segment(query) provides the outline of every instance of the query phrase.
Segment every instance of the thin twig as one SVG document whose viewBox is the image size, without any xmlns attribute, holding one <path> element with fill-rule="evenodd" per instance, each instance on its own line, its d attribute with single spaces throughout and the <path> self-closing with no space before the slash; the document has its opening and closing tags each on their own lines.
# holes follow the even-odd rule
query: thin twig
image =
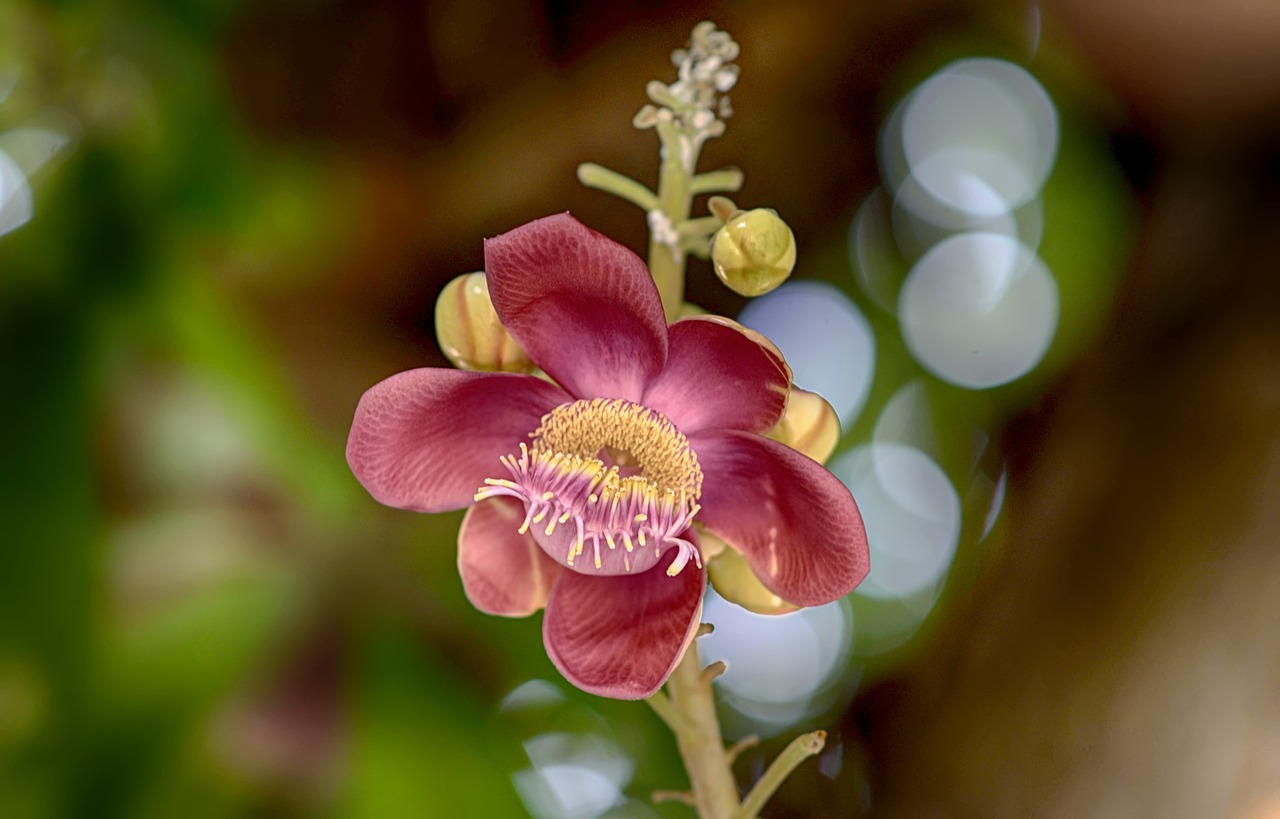
<svg viewBox="0 0 1280 819">
<path fill-rule="evenodd" d="M 677 734 L 678 746 L 697 804 L 700 819 L 730 819 L 738 813 L 740 802 L 739 792 L 727 759 L 716 712 L 712 687 L 704 678 L 696 643 L 690 645 L 684 657 L 669 678 L 667 687 L 672 703 L 681 715 L 687 719 L 692 729 L 683 735 Z"/>
<path fill-rule="evenodd" d="M 726 750 L 726 756 L 731 764 L 745 751 L 759 744 L 759 736 L 752 734 L 743 738 Z"/>
<path fill-rule="evenodd" d="M 692 195 L 713 192 L 736 192 L 740 189 L 744 181 L 744 175 L 741 169 L 730 167 L 694 175 L 690 182 L 690 190 Z"/>
<path fill-rule="evenodd" d="M 702 678 L 704 682 L 709 683 L 724 673 L 727 669 L 727 663 L 723 660 L 717 660 L 703 669 L 702 674 Z"/>
<path fill-rule="evenodd" d="M 696 807 L 696 801 L 692 793 L 687 791 L 659 790 L 652 793 L 651 798 L 654 803 L 658 803 L 676 801 Z"/>
<path fill-rule="evenodd" d="M 677 227 L 677 232 L 681 239 L 701 239 L 705 241 L 723 225 L 724 221 L 715 216 L 705 216 L 686 220 Z"/>
<path fill-rule="evenodd" d="M 806 759 L 819 753 L 825 745 L 826 731 L 818 730 L 797 737 L 782 751 L 747 795 L 742 804 L 738 819 L 756 819 L 759 812 L 789 775 Z"/>
<path fill-rule="evenodd" d="M 700 239 L 681 239 L 679 246 L 686 254 L 702 259 L 709 259 L 711 254 L 709 238 L 704 236 Z"/>
<path fill-rule="evenodd" d="M 658 196 L 643 185 L 617 172 L 595 163 L 583 163 L 578 166 L 577 175 L 580 182 L 586 186 L 612 193 L 636 205 L 647 212 L 659 207 Z"/>
</svg>

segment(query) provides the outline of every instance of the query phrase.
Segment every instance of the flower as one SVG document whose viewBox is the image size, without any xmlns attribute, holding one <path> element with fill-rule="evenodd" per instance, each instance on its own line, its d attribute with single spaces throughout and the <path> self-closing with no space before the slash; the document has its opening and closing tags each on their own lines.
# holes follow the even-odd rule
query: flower
<svg viewBox="0 0 1280 819">
<path fill-rule="evenodd" d="M 695 521 L 740 553 L 768 590 L 796 606 L 820 605 L 847 594 L 868 572 L 867 542 L 858 509 L 845 486 L 815 461 L 760 434 L 774 426 L 785 410 L 791 374 L 780 354 L 763 337 L 720 317 L 698 316 L 666 324 L 658 292 L 643 263 L 633 253 L 563 214 L 534 221 L 485 243 L 485 267 L 494 308 L 512 337 L 555 383 L 531 375 L 420 368 L 395 375 L 367 390 L 356 409 L 347 449 L 348 464 L 371 495 L 385 505 L 433 513 L 470 506 L 460 529 L 458 563 L 465 591 L 475 607 L 495 615 L 524 616 L 544 607 L 543 636 L 548 656 L 569 681 L 585 691 L 623 700 L 649 696 L 664 683 L 698 628 L 706 576 Z"/>
</svg>

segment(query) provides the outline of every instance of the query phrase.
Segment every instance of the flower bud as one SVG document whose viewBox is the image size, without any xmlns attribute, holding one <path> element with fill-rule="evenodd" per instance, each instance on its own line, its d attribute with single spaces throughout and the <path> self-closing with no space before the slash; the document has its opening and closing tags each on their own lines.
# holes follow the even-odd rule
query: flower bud
<svg viewBox="0 0 1280 819">
<path fill-rule="evenodd" d="M 795 264 L 796 256 L 795 240 L 791 229 L 772 209 L 760 208 L 733 214 L 711 239 L 711 257 L 716 274 L 727 287 L 742 295 L 751 297 L 761 295 L 775 288 L 789 276 Z"/>
<path fill-rule="evenodd" d="M 531 373 L 535 365 L 502 325 L 490 299 L 486 276 L 482 271 L 458 276 L 447 284 L 438 297 L 435 312 L 435 325 L 439 346 L 446 356 L 456 367 L 466 370 Z"/>
<path fill-rule="evenodd" d="M 784 600 L 765 587 L 754 573 L 745 557 L 711 533 L 703 531 L 699 536 L 704 547 L 703 552 L 705 557 L 708 544 L 719 544 L 719 550 L 714 557 L 706 558 L 707 569 L 711 583 L 721 597 L 753 612 L 767 615 L 788 613 L 801 608 Z"/>
<path fill-rule="evenodd" d="M 774 427 L 764 433 L 768 437 L 781 443 L 803 454 L 820 463 L 825 463 L 834 451 L 841 434 L 839 419 L 834 409 L 820 395 L 791 386 L 787 407 L 783 416 Z"/>
</svg>

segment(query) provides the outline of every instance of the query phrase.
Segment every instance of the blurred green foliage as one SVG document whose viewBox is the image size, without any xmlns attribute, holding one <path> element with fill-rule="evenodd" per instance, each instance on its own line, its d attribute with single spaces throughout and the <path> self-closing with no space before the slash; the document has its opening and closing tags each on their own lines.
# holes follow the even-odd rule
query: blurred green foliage
<svg viewBox="0 0 1280 819">
<path fill-rule="evenodd" d="M 73 141 L 48 168 L 33 176 L 35 218 L 0 241 L 0 420 L 7 433 L 0 476 L 0 817 L 497 816 L 520 815 L 520 803 L 483 727 L 495 698 L 529 672 L 488 655 L 488 689 L 472 688 L 465 607 L 452 569 L 452 517 L 412 531 L 425 541 L 399 545 L 342 461 L 345 430 L 310 417 L 272 339 L 223 263 L 230 257 L 267 272 L 262 290 L 290 287 L 327 248 L 334 222 L 352 217 L 321 191 L 336 184 L 302 145 L 262 145 L 239 123 L 226 88 L 220 41 L 237 3 L 8 3 L 1 12 L 0 63 L 16 76 L 14 91 L 0 109 L 0 129 L 56 121 Z M 550 673 L 533 624 L 496 639 L 524 642 L 515 659 Z M 452 599 L 432 604 L 416 573 L 449 579 Z M 430 647 L 425 623 L 453 628 L 443 657 Z M 317 642 L 338 659 L 310 672 L 306 660 Z M 388 608 L 412 614 L 388 619 L 366 613 Z"/>
</svg>

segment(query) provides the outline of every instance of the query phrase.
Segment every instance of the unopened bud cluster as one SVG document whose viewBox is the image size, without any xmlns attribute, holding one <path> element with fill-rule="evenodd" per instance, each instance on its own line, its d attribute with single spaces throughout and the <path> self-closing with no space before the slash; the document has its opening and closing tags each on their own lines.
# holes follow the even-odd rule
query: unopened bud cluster
<svg viewBox="0 0 1280 819">
<path fill-rule="evenodd" d="M 692 173 L 695 159 L 706 139 L 722 135 L 725 129 L 724 121 L 733 113 L 727 93 L 738 80 L 738 66 L 732 62 L 739 54 L 739 46 L 725 31 L 717 30 L 712 22 L 702 22 L 693 29 L 690 47 L 672 52 L 672 61 L 679 73 L 676 82 L 668 85 L 656 80 L 647 85 L 646 92 L 654 104 L 645 105 L 635 117 L 632 123 L 638 128 L 675 127 L 680 137 L 680 162 L 687 172 Z"/>
</svg>

